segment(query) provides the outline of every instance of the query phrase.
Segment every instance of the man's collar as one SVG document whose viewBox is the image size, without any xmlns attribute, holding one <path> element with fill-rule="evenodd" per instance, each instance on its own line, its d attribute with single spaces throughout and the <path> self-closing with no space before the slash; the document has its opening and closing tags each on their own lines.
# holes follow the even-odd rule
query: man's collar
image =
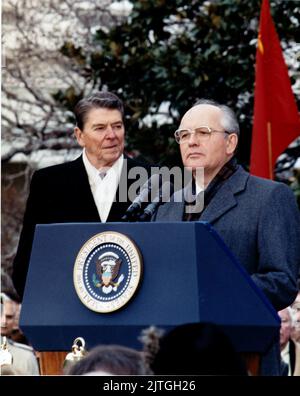
<svg viewBox="0 0 300 396">
<path fill-rule="evenodd" d="M 98 169 L 92 165 L 88 158 L 86 154 L 85 149 L 83 149 L 82 155 L 82 159 L 86 170 L 90 179 L 91 177 L 94 181 L 99 179 L 99 172 L 100 172 L 102 168 Z M 114 173 L 116 173 L 119 178 L 123 165 L 124 159 L 124 155 L 122 154 L 112 166 L 107 169 L 107 174 Z"/>
<path fill-rule="evenodd" d="M 290 350 L 289 343 L 288 341 L 287 343 L 283 349 L 282 348 L 281 354 L 284 355 L 288 355 L 289 353 L 289 348 Z"/>
<path fill-rule="evenodd" d="M 98 177 L 99 172 L 98 169 L 95 168 L 88 159 L 86 154 L 85 149 L 83 149 L 82 156 L 83 162 L 87 172 L 89 176 L 90 177 L 94 179 L 97 177 Z"/>
</svg>

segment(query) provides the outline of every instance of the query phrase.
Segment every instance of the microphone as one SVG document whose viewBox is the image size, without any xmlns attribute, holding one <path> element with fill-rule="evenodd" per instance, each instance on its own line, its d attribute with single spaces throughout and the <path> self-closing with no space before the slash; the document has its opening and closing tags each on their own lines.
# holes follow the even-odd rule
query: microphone
<svg viewBox="0 0 300 396">
<path fill-rule="evenodd" d="M 162 203 L 167 202 L 171 199 L 170 198 L 174 191 L 174 185 L 170 182 L 165 182 L 159 190 L 158 194 L 154 199 L 145 209 L 143 213 L 139 218 L 139 221 L 149 221 L 156 211 L 157 209 Z"/>
<path fill-rule="evenodd" d="M 151 198 L 151 191 L 155 192 L 160 188 L 162 176 L 159 174 L 154 174 L 147 180 L 141 188 L 140 191 L 139 195 L 136 197 L 132 203 L 127 209 L 124 215 L 121 219 L 123 221 L 134 221 L 134 220 L 138 213 L 141 209 L 143 204 L 149 202 L 149 198 Z"/>
</svg>

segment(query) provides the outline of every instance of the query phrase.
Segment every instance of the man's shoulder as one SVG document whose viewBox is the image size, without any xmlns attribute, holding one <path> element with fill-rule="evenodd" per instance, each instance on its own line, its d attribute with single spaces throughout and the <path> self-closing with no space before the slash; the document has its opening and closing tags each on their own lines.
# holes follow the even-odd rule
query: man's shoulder
<svg viewBox="0 0 300 396">
<path fill-rule="evenodd" d="M 27 354 L 28 353 L 33 354 L 34 352 L 34 351 L 32 347 L 28 345 L 16 342 L 12 340 L 9 340 L 8 344 L 8 348 L 12 350 L 17 350 L 21 353 Z"/>
<path fill-rule="evenodd" d="M 75 160 L 42 168 L 35 171 L 34 176 L 37 178 L 52 177 L 50 176 L 56 177 L 60 177 L 58 176 L 64 175 L 69 172 L 71 172 L 81 167 L 83 167 L 83 162 L 81 156 L 76 159 Z"/>
<path fill-rule="evenodd" d="M 13 367 L 21 374 L 39 375 L 39 371 L 37 359 L 34 350 L 30 346 L 18 343 L 13 341 L 8 345 L 8 349 L 13 357 Z"/>
<path fill-rule="evenodd" d="M 275 191 L 282 191 L 285 193 L 291 194 L 291 189 L 284 183 L 252 175 L 247 171 L 240 165 L 237 172 L 229 179 L 229 183 L 231 183 L 231 185 L 236 187 L 237 183 L 241 191 L 245 191 L 247 193 L 253 192 L 256 194 L 261 195 L 269 193 L 273 193 Z"/>
<path fill-rule="evenodd" d="M 271 205 L 274 208 L 282 207 L 283 206 L 288 207 L 295 212 L 299 213 L 297 207 L 296 198 L 291 188 L 285 183 L 262 178 L 253 175 L 249 175 L 245 192 L 244 196 L 249 202 L 253 202 L 256 207 L 260 206 L 262 207 L 266 207 Z"/>
<path fill-rule="evenodd" d="M 274 192 L 282 192 L 290 194 L 292 194 L 290 187 L 288 187 L 285 183 L 259 177 L 250 174 L 249 176 L 248 185 L 264 193 L 267 192 L 273 193 Z"/>
<path fill-rule="evenodd" d="M 140 159 L 136 158 L 132 158 L 126 155 L 124 155 L 124 160 L 126 160 L 129 168 L 138 167 L 142 167 L 148 170 L 149 170 L 156 165 L 150 164 L 150 163 Z"/>
</svg>

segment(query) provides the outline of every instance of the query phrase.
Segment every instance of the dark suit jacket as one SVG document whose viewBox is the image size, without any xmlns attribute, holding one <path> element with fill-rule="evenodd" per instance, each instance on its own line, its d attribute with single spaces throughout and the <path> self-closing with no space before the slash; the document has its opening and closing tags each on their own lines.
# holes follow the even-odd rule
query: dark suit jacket
<svg viewBox="0 0 300 396">
<path fill-rule="evenodd" d="M 277 311 L 286 307 L 294 301 L 298 291 L 296 281 L 300 263 L 300 223 L 299 212 L 295 198 L 290 188 L 283 184 L 249 175 L 243 168 L 239 167 L 237 171 L 223 184 L 204 211 L 200 220 L 209 222 L 220 235 L 224 241 L 240 262 L 246 269 L 256 284 L 267 296 Z M 154 219 L 158 221 L 181 221 L 184 213 L 184 202 L 169 202 L 160 207 Z M 182 190 L 174 193 L 174 201 L 182 195 Z"/>
<path fill-rule="evenodd" d="M 289 341 L 290 347 L 290 358 L 291 370 L 293 376 L 293 374 L 295 369 L 296 361 L 296 354 L 295 345 L 293 341 L 291 340 Z"/>
<path fill-rule="evenodd" d="M 16 256 L 13 265 L 13 280 L 15 287 L 22 299 L 25 283 L 29 262 L 33 238 L 36 224 L 60 223 L 83 222 L 101 222 L 93 197 L 90 187 L 87 174 L 83 163 L 82 156 L 77 159 L 70 162 L 41 169 L 35 172 L 31 181 L 30 190 L 23 222 L 23 227 Z M 120 221 L 131 201 L 122 202 L 118 202 L 118 188 L 115 201 L 112 205 L 107 221 L 112 222 Z M 132 179 L 128 179 L 128 173 L 133 167 L 137 166 L 144 167 L 150 177 L 150 166 L 141 163 L 127 157 L 127 173 L 124 167 L 121 174 L 120 183 L 127 182 L 128 189 L 136 180 Z"/>
</svg>

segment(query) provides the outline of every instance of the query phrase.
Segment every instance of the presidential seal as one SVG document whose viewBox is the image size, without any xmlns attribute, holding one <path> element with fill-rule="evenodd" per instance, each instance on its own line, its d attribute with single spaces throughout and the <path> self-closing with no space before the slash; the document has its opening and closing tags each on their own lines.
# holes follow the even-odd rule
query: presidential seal
<svg viewBox="0 0 300 396">
<path fill-rule="evenodd" d="M 126 236 L 120 233 L 111 231 L 98 234 L 94 236 L 85 243 L 80 250 L 77 256 L 74 267 L 73 277 L 75 289 L 78 296 L 82 303 L 91 310 L 101 313 L 107 313 L 115 311 L 119 309 L 129 302 L 135 293 L 141 280 L 142 270 L 142 261 L 140 252 L 134 242 Z"/>
</svg>

